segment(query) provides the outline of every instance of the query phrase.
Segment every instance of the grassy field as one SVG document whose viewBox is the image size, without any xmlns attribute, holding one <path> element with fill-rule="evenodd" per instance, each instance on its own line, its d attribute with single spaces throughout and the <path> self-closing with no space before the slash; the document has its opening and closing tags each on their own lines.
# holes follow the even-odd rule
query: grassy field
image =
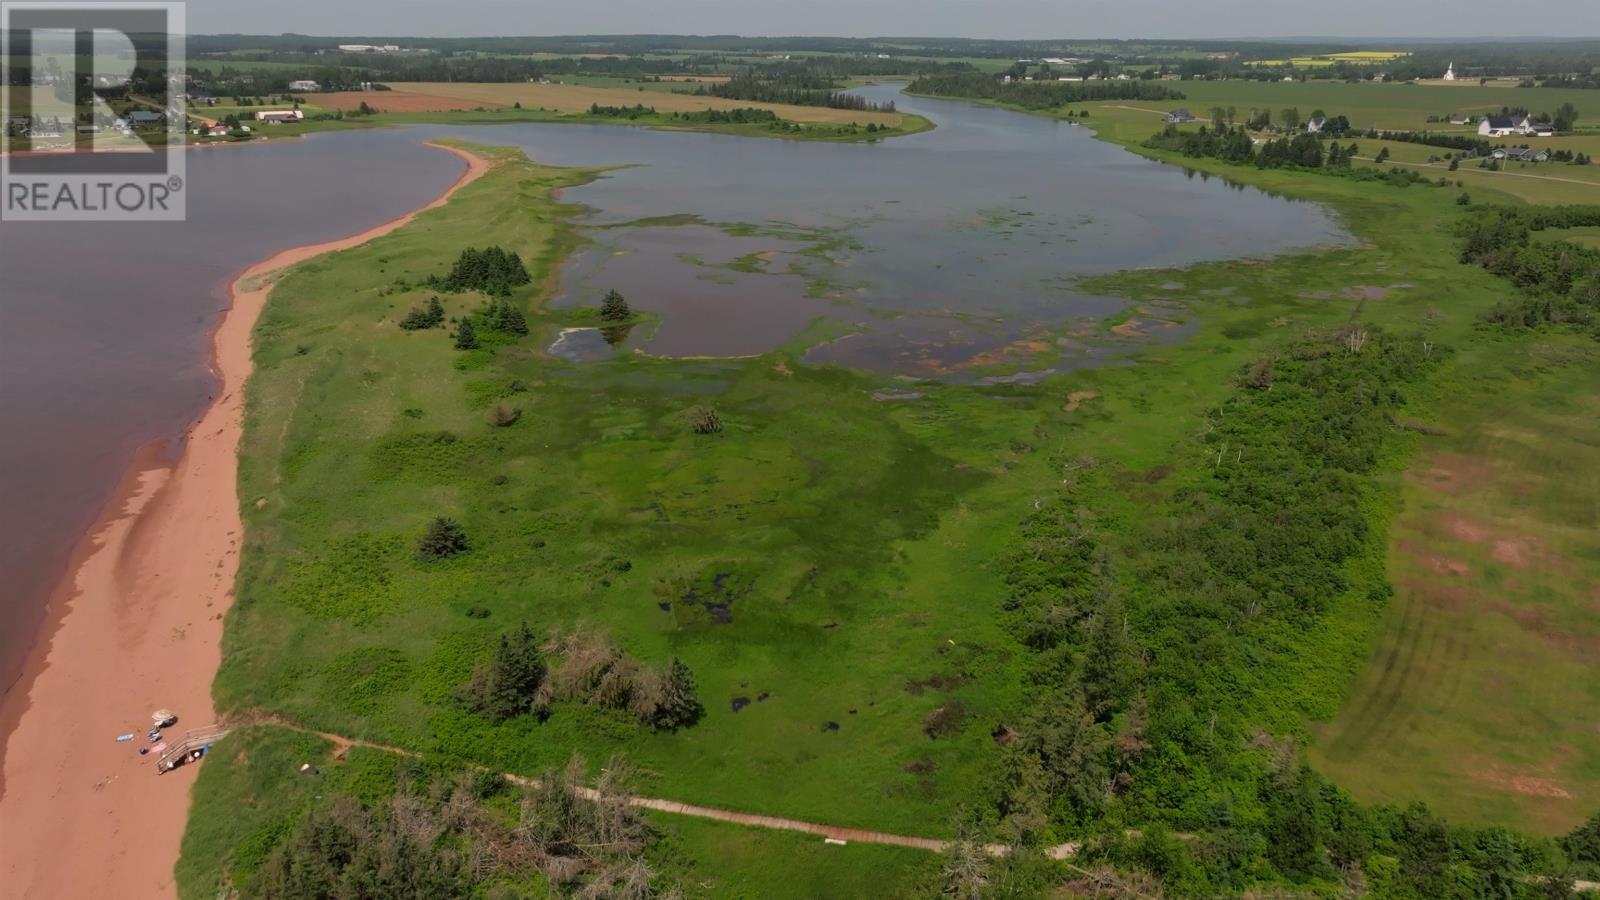
<svg viewBox="0 0 1600 900">
<path fill-rule="evenodd" d="M 1538 238 L 1546 240 L 1567 240 L 1581 245 L 1600 249 L 1600 227 L 1588 227 L 1590 228 L 1552 229 L 1539 233 Z"/>
<path fill-rule="evenodd" d="M 1374 663 L 1360 679 L 1348 705 L 1333 722 L 1317 729 L 1313 757 L 1319 765 L 1366 800 L 1401 803 L 1423 796 L 1453 820 L 1508 824 L 1547 834 L 1569 830 L 1600 806 L 1600 743 L 1591 712 L 1600 701 L 1595 665 L 1600 656 L 1600 414 L 1600 353 L 1590 340 L 1551 340 L 1533 348 L 1491 344 L 1463 360 L 1430 419 L 1442 433 L 1423 440 L 1421 458 L 1400 485 L 1404 509 L 1393 530 L 1389 571 L 1397 593 Z"/>
<path fill-rule="evenodd" d="M 1165 110 L 1182 106 L 1203 117 L 1212 106 L 1235 106 L 1242 121 L 1251 109 L 1272 109 L 1275 121 L 1281 109 L 1297 106 L 1305 117 L 1318 108 L 1333 116 L 1345 115 L 1356 129 L 1450 130 L 1451 126 L 1427 123 L 1428 116 L 1447 116 L 1451 114 L 1482 115 L 1509 105 L 1527 107 L 1535 112 L 1552 112 L 1565 102 L 1572 102 L 1580 113 L 1579 126 L 1600 123 L 1600 99 L 1592 90 L 1540 88 L 1512 90 L 1474 84 L 1446 89 L 1417 84 L 1366 82 L 1355 84 L 1327 81 L 1263 82 L 1229 79 L 1225 81 L 1181 81 L 1170 85 L 1186 94 L 1183 101 L 1137 104 Z"/>
</svg>

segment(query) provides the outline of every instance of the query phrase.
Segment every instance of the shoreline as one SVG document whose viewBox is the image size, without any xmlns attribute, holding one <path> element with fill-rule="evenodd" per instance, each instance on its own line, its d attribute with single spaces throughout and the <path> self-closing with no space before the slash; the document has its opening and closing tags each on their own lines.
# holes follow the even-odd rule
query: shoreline
<svg viewBox="0 0 1600 900">
<path fill-rule="evenodd" d="M 40 632 L 0 710 L 0 897 L 174 896 L 173 872 L 187 816 L 190 787 L 199 765 L 156 776 L 153 757 L 137 755 L 151 708 L 170 707 L 179 711 L 178 733 L 214 722 L 211 688 L 221 657 L 222 618 L 232 601 L 242 529 L 237 473 L 245 384 L 252 370 L 251 335 L 277 274 L 293 265 L 382 237 L 441 204 L 490 169 L 488 160 L 454 147 L 428 142 L 462 159 L 467 168 L 445 192 L 426 205 L 353 236 L 284 250 L 246 268 L 230 281 L 230 302 L 211 337 L 211 367 L 220 384 L 209 406 L 180 436 L 142 448 L 98 521 L 76 545 L 64 576 L 52 592 Z M 183 448 L 177 463 L 160 463 L 160 446 Z M 134 743 L 115 743 L 114 736 L 132 731 Z"/>
</svg>

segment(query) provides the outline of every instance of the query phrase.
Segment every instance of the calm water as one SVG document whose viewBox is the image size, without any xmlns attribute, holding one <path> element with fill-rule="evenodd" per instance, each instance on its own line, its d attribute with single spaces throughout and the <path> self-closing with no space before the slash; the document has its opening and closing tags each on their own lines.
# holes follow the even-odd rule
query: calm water
<svg viewBox="0 0 1600 900">
<path fill-rule="evenodd" d="M 1028 334 L 1033 326 L 1108 315 L 1122 303 L 1073 291 L 1070 278 L 1137 267 L 1181 265 L 1207 259 L 1265 254 L 1347 239 L 1322 208 L 1194 177 L 1095 140 L 1084 127 L 974 104 L 897 96 L 899 87 L 882 84 L 862 92 L 937 121 L 935 131 L 875 144 L 777 142 L 599 126 L 517 126 L 471 132 L 473 139 L 522 145 L 532 158 L 561 165 L 633 165 L 565 195 L 590 207 L 593 244 L 570 260 L 557 303 L 594 305 L 607 288 L 623 291 L 633 305 L 664 314 L 660 328 L 643 349 L 673 357 L 765 352 L 795 337 L 820 315 L 853 337 L 812 348 L 805 359 L 892 372 L 944 373 Z M 755 226 L 766 235 L 731 237 L 707 226 L 618 227 L 637 220 L 688 214 L 714 224 Z"/>
<path fill-rule="evenodd" d="M 354 233 L 419 205 L 443 190 L 462 170 L 458 160 L 420 144 L 439 134 L 523 147 L 534 159 L 559 165 L 633 165 L 566 194 L 591 209 L 585 220 L 592 243 L 569 262 L 559 303 L 589 305 L 610 287 L 623 291 L 635 306 L 663 314 L 659 329 L 648 335 L 568 334 L 556 352 L 581 364 L 633 346 L 664 355 L 736 355 L 762 352 L 794 339 L 820 318 L 833 338 L 809 349 L 806 359 L 895 372 L 946 372 L 1042 327 L 1113 312 L 1120 302 L 1072 291 L 1072 277 L 1127 268 L 1269 253 L 1345 239 L 1321 208 L 1196 179 L 1097 142 L 1083 128 L 971 104 L 901 98 L 899 107 L 935 118 L 935 131 L 873 145 L 797 143 L 604 126 L 534 125 L 338 133 L 267 145 L 191 153 L 189 221 L 164 226 L 0 224 L 0 584 L 0 684 L 10 685 L 43 614 L 43 600 L 81 532 L 93 522 L 138 448 L 176 435 L 204 407 L 215 385 L 207 366 L 209 341 L 231 274 L 277 250 Z M 667 226 L 628 225 L 641 219 L 688 214 L 700 222 Z M 884 100 L 892 87 L 866 88 Z M 1087 349 L 1062 368 L 1091 359 Z"/>
<path fill-rule="evenodd" d="M 336 139 L 189 152 L 190 205 L 188 222 L 131 225 L 0 223 L 0 535 L 0 685 L 10 687 L 43 614 L 43 602 L 81 533 L 92 525 L 138 448 L 175 436 L 203 409 L 216 385 L 209 368 L 209 341 L 233 274 L 278 250 L 353 234 L 413 209 L 442 192 L 464 170 L 461 162 L 448 154 L 393 135 L 348 133 Z"/>
</svg>

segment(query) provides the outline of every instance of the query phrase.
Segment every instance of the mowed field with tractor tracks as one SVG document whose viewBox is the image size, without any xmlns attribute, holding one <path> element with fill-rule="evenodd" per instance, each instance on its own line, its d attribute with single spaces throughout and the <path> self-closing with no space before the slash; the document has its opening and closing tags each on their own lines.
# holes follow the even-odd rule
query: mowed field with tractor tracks
<svg viewBox="0 0 1600 900">
<path fill-rule="evenodd" d="M 1390 534 L 1389 575 L 1395 591 L 1388 622 L 1373 659 L 1338 718 L 1314 729 L 1313 759 L 1323 769 L 1366 801 L 1403 803 L 1423 798 L 1453 821 L 1508 824 L 1551 835 L 1571 829 L 1600 806 L 1600 676 L 1600 396 L 1600 353 L 1590 340 L 1575 338 L 1500 348 L 1519 357 L 1464 361 L 1459 393 L 1441 398 L 1435 434 L 1423 437 L 1420 453 L 1401 484 L 1402 508 Z"/>
</svg>

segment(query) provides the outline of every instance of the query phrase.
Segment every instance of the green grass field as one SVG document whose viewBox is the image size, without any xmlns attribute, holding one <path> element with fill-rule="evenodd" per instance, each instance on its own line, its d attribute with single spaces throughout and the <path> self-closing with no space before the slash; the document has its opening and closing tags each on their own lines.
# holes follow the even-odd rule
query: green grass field
<svg viewBox="0 0 1600 900">
<path fill-rule="evenodd" d="M 1315 730 L 1314 761 L 1366 800 L 1399 803 L 1423 796 L 1453 820 L 1514 825 L 1545 834 L 1569 830 L 1600 806 L 1600 744 L 1591 713 L 1600 697 L 1594 666 L 1600 657 L 1600 416 L 1600 353 L 1591 341 L 1551 339 L 1532 347 L 1492 344 L 1462 360 L 1430 419 L 1444 434 L 1423 439 L 1418 463 L 1400 484 L 1403 508 L 1393 530 L 1389 571 L 1397 593 L 1373 662 L 1337 719 Z"/>
<path fill-rule="evenodd" d="M 1600 98 L 1591 90 L 1540 88 L 1510 90 L 1486 86 L 1440 87 L 1416 84 L 1364 82 L 1356 84 L 1328 81 L 1265 82 L 1230 80 L 1226 81 L 1187 81 L 1172 83 L 1187 96 L 1183 102 L 1153 105 L 1166 107 L 1183 105 L 1202 116 L 1213 106 L 1237 106 L 1243 119 L 1250 108 L 1272 109 L 1275 117 L 1282 108 L 1298 107 L 1305 116 L 1320 108 L 1330 115 L 1345 115 L 1356 129 L 1426 129 L 1429 115 L 1444 116 L 1456 113 L 1478 116 L 1508 106 L 1525 106 L 1536 112 L 1552 112 L 1563 103 L 1572 102 L 1580 113 L 1579 125 L 1600 122 Z M 1450 130 L 1448 125 L 1433 124 L 1433 130 Z"/>
</svg>

